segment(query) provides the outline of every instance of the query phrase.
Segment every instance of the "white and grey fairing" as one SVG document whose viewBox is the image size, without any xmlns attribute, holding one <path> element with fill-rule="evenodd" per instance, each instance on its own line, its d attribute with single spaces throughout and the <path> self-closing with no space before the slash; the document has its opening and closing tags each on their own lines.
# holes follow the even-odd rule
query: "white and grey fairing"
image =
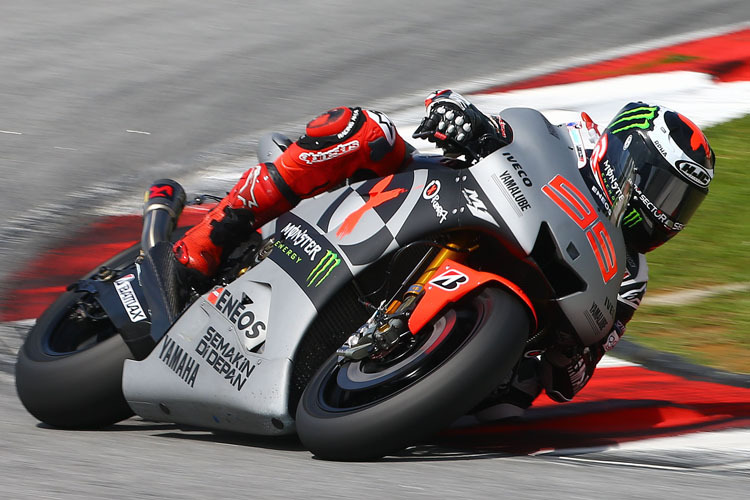
<svg viewBox="0 0 750 500">
<path fill-rule="evenodd" d="M 625 248 L 620 230 L 592 207 L 597 207 L 578 172 L 577 161 L 569 135 L 549 123 L 540 113 L 529 109 L 504 110 L 503 117 L 514 129 L 514 142 L 468 168 L 450 168 L 433 159 L 417 159 L 409 170 L 386 178 L 363 181 L 305 201 L 264 229 L 272 234 L 268 257 L 224 288 L 215 288 L 193 304 L 174 324 L 146 360 L 125 362 L 123 378 L 124 395 L 135 412 L 145 418 L 262 435 L 294 433 L 293 407 L 298 397 L 300 371 L 316 368 L 299 352 L 314 349 L 324 328 L 350 328 L 335 321 L 346 313 L 332 312 L 330 305 L 350 290 L 353 278 L 365 276 L 381 258 L 412 242 L 457 229 L 472 229 L 497 241 L 505 250 L 492 265 L 515 270 L 513 280 L 525 290 L 544 318 L 579 336 L 584 344 L 591 344 L 606 336 L 613 324 L 618 290 L 625 267 Z"/>
</svg>

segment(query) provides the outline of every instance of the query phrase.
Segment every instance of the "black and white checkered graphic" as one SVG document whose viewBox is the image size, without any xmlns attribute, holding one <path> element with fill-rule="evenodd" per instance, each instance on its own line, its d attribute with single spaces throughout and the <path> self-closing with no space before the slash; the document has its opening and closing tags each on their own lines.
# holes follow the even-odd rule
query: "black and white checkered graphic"
<svg viewBox="0 0 750 500">
<path fill-rule="evenodd" d="M 336 242 L 351 264 L 355 266 L 367 264 L 387 251 L 391 246 L 395 246 L 396 235 L 406 220 L 405 216 L 394 217 L 399 212 L 410 212 L 414 202 L 404 203 L 414 190 L 415 178 L 412 173 L 403 173 L 393 176 L 382 192 L 394 192 L 395 196 L 387 201 L 367 208 L 369 203 L 372 203 L 370 192 L 381 179 L 376 179 L 350 186 L 343 190 L 337 198 L 318 220 L 317 225 L 325 232 L 335 235 L 341 224 L 353 225 L 347 233 L 336 237 Z"/>
</svg>

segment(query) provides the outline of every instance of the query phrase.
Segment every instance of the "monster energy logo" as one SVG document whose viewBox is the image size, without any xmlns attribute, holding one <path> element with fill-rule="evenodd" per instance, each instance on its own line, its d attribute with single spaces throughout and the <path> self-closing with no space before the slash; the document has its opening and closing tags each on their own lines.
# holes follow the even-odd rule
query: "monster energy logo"
<svg viewBox="0 0 750 500">
<path fill-rule="evenodd" d="M 627 227 L 633 227 L 637 224 L 643 220 L 642 216 L 636 209 L 632 209 L 625 217 L 623 220 L 623 224 Z"/>
<path fill-rule="evenodd" d="M 659 108 L 655 106 L 643 106 L 631 109 L 619 114 L 609 126 L 611 133 L 615 134 L 622 131 L 635 128 L 642 129 L 651 129 L 656 112 Z M 614 128 L 619 124 L 619 128 Z"/>
<path fill-rule="evenodd" d="M 316 287 L 320 285 L 341 262 L 341 260 L 337 253 L 327 250 L 325 256 L 321 258 L 317 265 L 315 267 L 310 273 L 307 278 L 307 287 L 313 286 Z"/>
</svg>

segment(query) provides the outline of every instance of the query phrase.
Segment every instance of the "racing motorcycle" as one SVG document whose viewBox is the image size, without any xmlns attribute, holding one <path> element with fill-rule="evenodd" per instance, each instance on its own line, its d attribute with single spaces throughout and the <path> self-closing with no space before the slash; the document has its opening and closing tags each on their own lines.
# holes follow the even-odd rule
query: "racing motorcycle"
<svg viewBox="0 0 750 500">
<path fill-rule="evenodd" d="M 16 370 L 17 392 L 28 411 L 42 422 L 65 428 L 103 427 L 136 414 L 144 418 L 215 430 L 273 436 L 297 433 L 302 443 L 320 458 L 343 460 L 374 459 L 399 450 L 446 427 L 494 391 L 507 386 L 522 357 L 539 356 L 561 330 L 575 335 L 585 346 L 601 340 L 612 328 L 618 289 L 624 273 L 625 247 L 617 218 L 598 207 L 580 172 L 579 129 L 553 126 L 535 109 L 515 108 L 504 111 L 503 118 L 514 127 L 514 141 L 484 158 L 464 161 L 414 154 L 410 167 L 394 175 L 357 182 L 307 200 L 270 223 L 229 257 L 206 293 L 192 292 L 189 305 L 174 315 L 156 298 L 153 271 L 143 256 L 168 239 L 185 197 L 178 183 L 157 181 L 148 192 L 142 241 L 73 284 L 37 321 L 19 354 Z M 260 158 L 277 156 L 290 141 L 276 133 L 261 141 Z"/>
</svg>

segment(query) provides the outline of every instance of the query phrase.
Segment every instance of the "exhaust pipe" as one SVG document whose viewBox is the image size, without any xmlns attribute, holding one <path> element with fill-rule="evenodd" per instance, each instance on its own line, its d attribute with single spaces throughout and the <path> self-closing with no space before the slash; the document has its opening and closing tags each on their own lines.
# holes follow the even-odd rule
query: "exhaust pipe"
<svg viewBox="0 0 750 500">
<path fill-rule="evenodd" d="M 152 347 L 158 343 L 182 310 L 183 303 L 182 294 L 175 267 L 177 263 L 173 256 L 170 238 L 185 205 L 186 197 L 184 190 L 179 183 L 170 179 L 160 179 L 151 184 L 144 196 L 143 225 L 141 240 L 142 260 L 139 269 L 139 279 L 149 309 L 151 322 L 150 333 Z"/>
<path fill-rule="evenodd" d="M 152 183 L 144 195 L 143 226 L 141 241 L 142 250 L 145 254 L 159 242 L 168 242 L 176 226 L 179 217 L 185 205 L 186 197 L 185 191 L 179 183 L 170 179 L 160 179 Z"/>
</svg>

